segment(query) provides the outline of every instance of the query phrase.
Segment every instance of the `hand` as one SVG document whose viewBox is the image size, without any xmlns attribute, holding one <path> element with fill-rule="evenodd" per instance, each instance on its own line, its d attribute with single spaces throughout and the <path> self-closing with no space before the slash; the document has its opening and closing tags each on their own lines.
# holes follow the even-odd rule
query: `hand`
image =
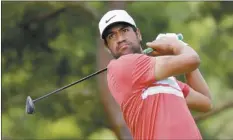
<svg viewBox="0 0 233 140">
<path fill-rule="evenodd" d="M 177 35 L 173 33 L 169 33 L 165 34 L 159 34 L 155 40 L 146 44 L 147 46 L 152 48 L 154 51 L 147 55 L 155 56 L 166 55 L 174 55 L 178 54 L 183 47 L 187 45 L 187 44 L 182 41 L 178 40 Z"/>
</svg>

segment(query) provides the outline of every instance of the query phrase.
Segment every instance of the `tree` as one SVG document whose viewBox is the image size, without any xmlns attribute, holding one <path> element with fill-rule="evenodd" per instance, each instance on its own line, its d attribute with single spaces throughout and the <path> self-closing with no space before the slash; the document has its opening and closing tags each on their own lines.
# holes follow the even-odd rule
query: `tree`
<svg viewBox="0 0 233 140">
<path fill-rule="evenodd" d="M 59 94 L 36 103 L 36 114 L 32 116 L 25 115 L 24 109 L 26 96 L 30 95 L 33 99 L 53 90 L 79 79 L 107 66 L 108 63 L 112 58 L 104 48 L 104 46 L 99 37 L 98 28 L 98 23 L 102 15 L 109 9 L 124 8 L 132 15 L 141 31 L 143 36 L 143 48 L 145 48 L 145 42 L 153 40 L 160 32 L 175 32 L 184 34 L 184 41 L 188 42 L 199 54 L 202 60 L 200 69 L 210 87 L 212 94 L 214 106 L 213 111 L 205 114 L 193 112 L 192 113 L 204 137 L 210 139 L 223 139 L 232 137 L 233 122 L 231 118 L 232 110 L 232 102 L 227 99 L 232 99 L 232 77 L 233 73 L 232 56 L 233 45 L 232 36 L 233 31 L 232 2 L 123 2 L 44 2 L 18 2 L 2 1 L 2 102 L 2 134 L 7 138 L 16 139 L 20 138 L 25 139 L 57 139 L 62 138 L 81 139 L 90 139 L 103 138 L 116 139 L 131 138 L 128 130 L 124 123 L 119 107 L 115 102 L 110 93 L 106 84 L 106 72 L 96 77 L 81 83 L 63 91 Z M 181 80 L 184 80 L 181 75 Z"/>
<path fill-rule="evenodd" d="M 107 113 L 111 123 L 113 127 L 113 129 L 118 139 L 130 139 L 132 138 L 126 125 L 121 112 L 119 106 L 115 101 L 110 93 L 109 89 L 108 88 L 106 78 L 106 74 L 102 74 L 98 76 L 98 82 L 102 101 L 105 107 L 105 109 Z M 98 52 L 97 59 L 98 69 L 105 67 L 106 67 L 112 58 L 108 52 L 107 52 L 105 47 L 103 41 L 100 41 L 99 32 L 98 33 L 97 37 L 98 47 Z M 123 2 L 111 1 L 113 2 L 108 2 L 109 9 L 108 10 L 116 9 L 118 8 L 123 9 L 126 3 L 126 2 L 121 1 Z"/>
</svg>

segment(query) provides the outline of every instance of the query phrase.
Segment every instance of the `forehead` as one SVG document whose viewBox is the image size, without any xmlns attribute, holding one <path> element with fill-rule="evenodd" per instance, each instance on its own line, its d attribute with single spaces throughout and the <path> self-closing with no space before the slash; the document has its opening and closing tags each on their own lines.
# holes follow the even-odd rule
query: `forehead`
<svg viewBox="0 0 233 140">
<path fill-rule="evenodd" d="M 106 35 L 110 33 L 111 32 L 116 31 L 122 28 L 128 27 L 132 27 L 128 24 L 126 23 L 121 23 L 123 22 L 119 23 L 116 23 L 111 25 L 105 30 L 104 34 L 106 34 Z"/>
<path fill-rule="evenodd" d="M 129 27 L 129 25 L 123 24 L 117 24 L 112 26 L 107 30 L 110 31 L 114 31 L 127 27 Z"/>
</svg>

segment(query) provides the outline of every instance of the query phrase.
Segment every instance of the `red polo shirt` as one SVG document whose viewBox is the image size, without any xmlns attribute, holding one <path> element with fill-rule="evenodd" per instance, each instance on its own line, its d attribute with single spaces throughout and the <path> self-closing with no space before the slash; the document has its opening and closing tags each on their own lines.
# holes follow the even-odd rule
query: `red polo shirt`
<svg viewBox="0 0 233 140">
<path fill-rule="evenodd" d="M 201 135 L 195 122 L 188 108 L 186 103 L 185 98 L 189 92 L 189 86 L 179 81 L 174 77 L 170 77 L 166 79 L 160 81 L 156 81 L 154 72 L 156 60 L 152 57 L 142 54 L 129 54 L 120 57 L 119 59 L 115 59 L 110 62 L 108 66 L 108 70 L 107 77 L 108 85 L 112 95 L 120 106 L 126 123 L 128 126 L 134 139 L 148 139 L 152 140 L 157 139 L 164 139 L 168 140 L 175 139 L 191 139 L 193 140 L 202 139 Z"/>
</svg>

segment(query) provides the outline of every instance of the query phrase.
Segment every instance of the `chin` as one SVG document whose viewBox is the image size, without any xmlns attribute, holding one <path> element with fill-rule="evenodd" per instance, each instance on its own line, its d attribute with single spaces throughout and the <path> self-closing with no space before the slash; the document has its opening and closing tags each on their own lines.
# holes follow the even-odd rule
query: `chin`
<svg viewBox="0 0 233 140">
<path fill-rule="evenodd" d="M 131 54 L 133 54 L 133 52 L 125 52 L 121 54 L 121 56 Z"/>
<path fill-rule="evenodd" d="M 127 49 L 120 54 L 124 55 L 136 53 L 134 51 L 130 49 Z"/>
<path fill-rule="evenodd" d="M 115 55 L 115 58 L 118 58 L 124 55 L 133 54 L 138 53 L 140 52 L 135 52 L 130 49 L 127 49 L 125 50 L 120 53 L 117 54 L 119 55 Z"/>
<path fill-rule="evenodd" d="M 122 53 L 118 55 L 114 55 L 114 58 L 118 59 L 119 58 L 122 56 L 130 54 L 134 54 L 132 53 L 128 52 L 130 53 Z"/>
</svg>

